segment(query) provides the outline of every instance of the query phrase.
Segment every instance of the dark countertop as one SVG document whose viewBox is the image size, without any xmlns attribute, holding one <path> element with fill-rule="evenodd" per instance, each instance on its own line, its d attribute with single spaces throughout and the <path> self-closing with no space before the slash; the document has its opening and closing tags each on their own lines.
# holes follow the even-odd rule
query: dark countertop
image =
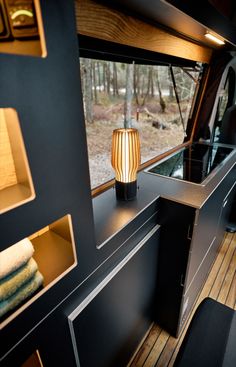
<svg viewBox="0 0 236 367">
<path fill-rule="evenodd" d="M 137 197 L 134 201 L 126 202 L 117 201 L 114 188 L 110 189 L 93 199 L 93 203 L 94 221 L 97 245 L 101 245 L 105 240 L 106 242 L 137 216 L 154 201 L 160 197 L 199 209 L 203 206 L 205 202 L 210 196 L 228 173 L 233 168 L 236 163 L 236 147 L 226 145 L 235 149 L 208 177 L 202 184 L 197 184 L 162 176 L 153 175 L 143 171 L 138 174 L 138 184 L 139 188 L 137 193 Z M 221 146 L 227 146 L 222 144 L 218 144 Z"/>
</svg>

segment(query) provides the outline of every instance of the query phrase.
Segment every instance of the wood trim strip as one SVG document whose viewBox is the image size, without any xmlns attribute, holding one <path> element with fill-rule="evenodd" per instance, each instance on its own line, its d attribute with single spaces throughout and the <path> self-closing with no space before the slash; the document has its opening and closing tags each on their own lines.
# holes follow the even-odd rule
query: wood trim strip
<svg viewBox="0 0 236 367">
<path fill-rule="evenodd" d="M 190 144 L 190 141 L 186 141 L 188 142 L 183 143 L 160 154 L 141 164 L 138 170 L 138 172 L 142 172 L 141 171 L 157 162 L 171 154 L 186 146 Z M 115 179 L 112 179 L 103 184 L 100 185 L 91 190 L 92 196 L 93 197 L 95 197 L 109 189 L 115 185 Z"/>
<path fill-rule="evenodd" d="M 127 15 L 103 5 L 98 4 L 91 0 L 75 0 L 77 31 L 79 34 L 117 43 L 156 52 L 191 60 L 197 61 L 205 63 L 209 63 L 211 58 L 212 52 L 210 48 L 198 45 L 187 40 L 182 39 L 154 26 L 128 15 Z"/>
</svg>

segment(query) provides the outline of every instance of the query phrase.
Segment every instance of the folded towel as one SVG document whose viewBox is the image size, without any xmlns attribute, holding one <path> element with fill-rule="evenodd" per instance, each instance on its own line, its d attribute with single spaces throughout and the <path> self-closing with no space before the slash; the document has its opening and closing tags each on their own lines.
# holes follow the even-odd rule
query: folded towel
<svg viewBox="0 0 236 367">
<path fill-rule="evenodd" d="M 37 264 L 33 258 L 31 258 L 27 263 L 17 270 L 1 280 L 0 281 L 0 301 L 1 301 L 9 297 L 17 291 L 20 287 L 26 283 L 31 279 L 38 269 L 38 268 Z"/>
<path fill-rule="evenodd" d="M 4 315 L 6 313 L 12 310 L 17 306 L 23 301 L 31 295 L 41 286 L 43 282 L 43 277 L 42 275 L 38 270 L 35 275 L 25 284 L 16 292 L 11 296 L 5 300 L 0 302 L 0 317 Z"/>
<path fill-rule="evenodd" d="M 26 238 L 9 247 L 5 250 L 0 252 L 0 279 L 4 278 L 5 277 L 26 263 L 32 256 L 34 252 L 34 249 L 32 244 L 28 238 Z"/>
</svg>

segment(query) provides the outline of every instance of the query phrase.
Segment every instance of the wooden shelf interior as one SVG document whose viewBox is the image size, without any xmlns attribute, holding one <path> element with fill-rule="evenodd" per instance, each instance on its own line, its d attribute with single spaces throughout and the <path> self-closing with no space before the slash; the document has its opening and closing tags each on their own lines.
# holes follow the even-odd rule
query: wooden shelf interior
<svg viewBox="0 0 236 367">
<path fill-rule="evenodd" d="M 34 189 L 28 162 L 25 150 L 23 139 L 20 128 L 17 112 L 11 108 L 1 108 L 0 111 L 0 214 L 31 200 L 35 197 Z"/>
<path fill-rule="evenodd" d="M 2 42 L 0 42 L 0 53 L 6 53 L 23 55 L 30 56 L 46 57 L 47 55 L 46 43 L 45 39 L 43 23 L 40 4 L 40 0 L 34 0 L 33 3 L 34 3 L 35 15 L 37 24 L 38 32 L 38 36 L 31 39 L 28 37 L 15 39 L 17 38 L 12 37 L 7 38 Z M 7 11 L 4 6 L 6 14 L 8 18 Z"/>
<path fill-rule="evenodd" d="M 20 366 L 23 367 L 43 367 L 42 361 L 38 350 L 37 350 Z"/>
<path fill-rule="evenodd" d="M 71 218 L 70 214 L 51 224 L 29 237 L 35 250 L 33 257 L 38 265 L 39 271 L 43 274 L 44 280 L 44 287 L 46 287 L 56 280 L 62 277 L 68 269 L 77 264 L 76 252 L 75 249 Z"/>
<path fill-rule="evenodd" d="M 25 303 L 21 303 L 18 308 L 14 309 L 11 313 L 7 315 L 0 325 L 0 329 L 2 328 L 10 322 L 20 313 L 56 283 L 77 265 L 77 259 L 75 247 L 71 216 L 67 215 L 58 220 L 28 237 L 34 248 L 34 252 L 33 257 L 38 266 L 38 269 L 43 276 L 43 287 L 29 299 Z"/>
</svg>

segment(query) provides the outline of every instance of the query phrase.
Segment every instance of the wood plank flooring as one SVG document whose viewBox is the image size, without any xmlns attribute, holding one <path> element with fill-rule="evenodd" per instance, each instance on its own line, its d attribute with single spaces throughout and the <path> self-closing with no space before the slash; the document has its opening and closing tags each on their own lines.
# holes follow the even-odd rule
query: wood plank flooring
<svg viewBox="0 0 236 367">
<path fill-rule="evenodd" d="M 185 327 L 177 339 L 169 335 L 165 330 L 161 329 L 158 325 L 154 324 L 148 333 L 142 344 L 136 352 L 128 365 L 130 367 L 172 367 L 180 346 L 193 315 L 196 309 L 202 300 L 208 296 L 232 308 L 236 309 L 236 234 L 226 233 L 221 248 L 204 286 L 197 300 L 190 316 L 186 323 Z"/>
</svg>

